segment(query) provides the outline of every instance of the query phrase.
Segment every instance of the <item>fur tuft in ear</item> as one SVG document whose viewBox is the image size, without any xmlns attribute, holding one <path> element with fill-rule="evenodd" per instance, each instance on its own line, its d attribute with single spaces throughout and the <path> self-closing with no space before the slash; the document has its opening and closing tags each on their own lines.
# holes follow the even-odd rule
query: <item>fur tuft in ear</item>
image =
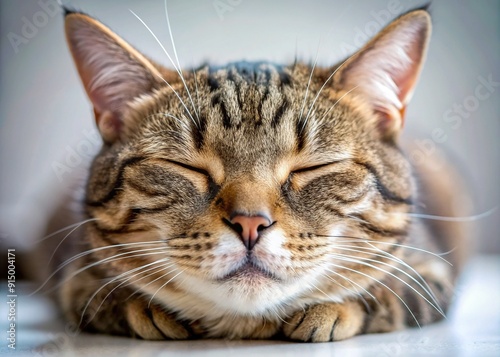
<svg viewBox="0 0 500 357">
<path fill-rule="evenodd" d="M 370 41 L 360 50 L 347 60 L 336 75 L 334 82 L 346 90 L 357 87 L 355 92 L 370 104 L 375 113 L 380 117 L 379 125 L 384 137 L 391 137 L 398 133 L 404 124 L 404 111 L 411 97 L 422 67 L 425 57 L 431 30 L 430 15 L 424 10 L 416 10 L 405 14 L 393 21 Z"/>
<path fill-rule="evenodd" d="M 65 17 L 65 26 L 67 41 L 77 68 L 86 91 L 93 105 L 97 125 L 105 142 L 111 143 L 119 139 L 123 122 L 122 115 L 127 103 L 136 97 L 151 90 L 162 76 L 157 68 L 147 59 L 109 29 L 94 19 L 84 14 L 75 12 L 68 12 Z"/>
</svg>

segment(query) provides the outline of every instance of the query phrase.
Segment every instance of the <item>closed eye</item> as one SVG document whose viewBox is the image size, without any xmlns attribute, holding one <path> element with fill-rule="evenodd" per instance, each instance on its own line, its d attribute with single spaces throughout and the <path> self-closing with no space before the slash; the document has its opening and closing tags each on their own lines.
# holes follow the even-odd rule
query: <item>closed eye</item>
<svg viewBox="0 0 500 357">
<path fill-rule="evenodd" d="M 297 169 L 292 171 L 291 174 L 295 174 L 299 173 L 315 171 L 337 163 L 341 161 L 335 161 L 333 162 L 325 163 L 306 167 Z"/>
<path fill-rule="evenodd" d="M 184 168 L 191 171 L 199 173 L 205 176 L 211 180 L 212 180 L 211 175 L 206 170 L 183 163 L 173 160 L 165 159 L 165 161 L 170 163 Z"/>
<path fill-rule="evenodd" d="M 295 189 L 299 189 L 304 185 L 311 180 L 328 172 L 330 172 L 334 165 L 346 160 L 342 160 L 333 161 L 321 164 L 313 165 L 299 168 L 291 171 L 287 179 L 288 184 Z"/>
</svg>

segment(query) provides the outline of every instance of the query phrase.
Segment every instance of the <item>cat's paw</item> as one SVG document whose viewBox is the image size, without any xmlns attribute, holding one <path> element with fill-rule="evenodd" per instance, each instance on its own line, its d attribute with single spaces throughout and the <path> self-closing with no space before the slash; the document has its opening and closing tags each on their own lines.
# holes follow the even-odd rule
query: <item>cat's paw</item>
<svg viewBox="0 0 500 357">
<path fill-rule="evenodd" d="M 177 340 L 188 339 L 192 337 L 192 332 L 186 324 L 183 324 L 176 319 L 174 315 L 167 312 L 159 306 L 152 304 L 149 307 L 147 302 L 137 299 L 126 303 L 125 310 L 125 316 L 132 334 L 144 339 L 151 340 L 158 340 L 173 339 Z"/>
<path fill-rule="evenodd" d="M 302 310 L 295 313 L 283 326 L 283 331 L 286 337 L 296 341 L 313 342 L 322 342 L 342 340 L 349 338 L 359 333 L 362 327 L 364 319 L 364 314 L 359 304 L 348 302 L 342 304 L 330 303 L 312 305 Z"/>
</svg>

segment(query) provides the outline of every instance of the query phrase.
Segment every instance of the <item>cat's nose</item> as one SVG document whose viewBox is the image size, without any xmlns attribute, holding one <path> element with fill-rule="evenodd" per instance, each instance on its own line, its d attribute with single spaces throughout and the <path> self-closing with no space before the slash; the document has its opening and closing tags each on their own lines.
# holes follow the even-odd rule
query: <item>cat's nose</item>
<svg viewBox="0 0 500 357">
<path fill-rule="evenodd" d="M 230 221 L 232 228 L 238 233 L 240 238 L 249 251 L 254 247 L 258 240 L 261 232 L 272 225 L 272 221 L 268 217 L 261 215 L 249 216 L 240 214 L 233 217 Z"/>
</svg>

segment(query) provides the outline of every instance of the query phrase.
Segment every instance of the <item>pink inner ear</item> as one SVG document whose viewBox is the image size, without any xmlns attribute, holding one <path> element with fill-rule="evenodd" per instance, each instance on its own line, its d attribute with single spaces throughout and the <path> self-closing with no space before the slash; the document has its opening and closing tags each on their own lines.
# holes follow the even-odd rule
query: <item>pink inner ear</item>
<svg viewBox="0 0 500 357">
<path fill-rule="evenodd" d="M 93 105 L 97 124 L 105 141 L 112 141 L 118 138 L 123 128 L 122 117 L 123 112 L 129 102 L 140 95 L 148 92 L 154 84 L 154 74 L 159 75 L 157 70 L 144 56 L 134 49 L 110 30 L 95 20 L 83 14 L 71 14 L 66 16 L 66 34 L 73 57 L 86 91 Z"/>
<path fill-rule="evenodd" d="M 416 11 L 403 16 L 393 22 L 352 57 L 341 72 L 339 81 L 345 91 L 356 88 L 355 94 L 372 107 L 373 111 L 378 114 L 380 119 L 378 124 L 383 134 L 391 136 L 402 127 L 405 108 L 410 99 L 418 78 L 425 54 L 430 26 L 430 20 L 428 14 L 422 11 Z"/>
<path fill-rule="evenodd" d="M 399 90 L 398 96 L 403 106 L 402 110 L 404 115 L 404 109 L 411 97 L 412 93 L 417 81 L 422 63 L 422 58 L 424 50 L 422 40 L 425 40 L 425 34 L 413 37 L 411 44 L 409 44 L 406 50 L 409 61 L 406 67 L 393 74 L 393 79 Z"/>
</svg>

